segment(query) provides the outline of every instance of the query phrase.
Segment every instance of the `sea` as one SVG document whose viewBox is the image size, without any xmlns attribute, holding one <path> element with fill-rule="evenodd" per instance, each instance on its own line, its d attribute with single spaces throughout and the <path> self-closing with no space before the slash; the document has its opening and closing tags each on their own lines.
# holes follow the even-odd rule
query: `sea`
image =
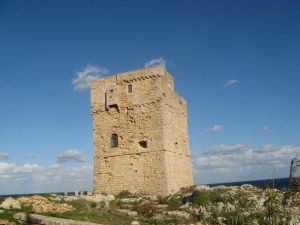
<svg viewBox="0 0 300 225">
<path fill-rule="evenodd" d="M 240 181 L 236 182 L 220 183 L 208 184 L 208 186 L 213 187 L 221 185 L 228 186 L 240 186 L 244 184 L 250 184 L 257 187 L 264 189 L 270 187 L 268 188 L 273 188 L 273 184 L 274 186 L 274 188 L 285 191 L 288 189 L 289 183 L 289 178 L 278 178 L 274 179 L 270 179 L 258 180 Z"/>
<path fill-rule="evenodd" d="M 254 180 L 245 181 L 233 182 L 225 183 L 221 183 L 207 184 L 208 186 L 213 187 L 222 185 L 227 186 L 240 186 L 244 184 L 250 184 L 257 187 L 262 188 L 273 187 L 273 182 L 274 184 L 274 188 L 285 191 L 288 189 L 289 182 L 289 178 L 278 178 L 274 179 Z M 4 195 L 0 195 L 0 197 L 9 197 L 28 196 L 37 195 L 50 194 L 48 193 L 24 193 L 22 194 Z M 55 192 L 54 194 L 62 195 L 65 193 L 61 192 Z M 75 196 L 75 192 L 73 193 Z M 72 193 L 70 193 L 71 194 L 72 196 Z"/>
</svg>

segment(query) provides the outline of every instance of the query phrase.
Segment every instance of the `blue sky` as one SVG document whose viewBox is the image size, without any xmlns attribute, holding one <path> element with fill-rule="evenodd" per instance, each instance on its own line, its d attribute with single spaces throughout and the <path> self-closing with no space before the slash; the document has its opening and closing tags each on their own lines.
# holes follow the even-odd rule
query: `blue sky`
<svg viewBox="0 0 300 225">
<path fill-rule="evenodd" d="M 275 177 L 288 177 L 289 160 L 300 152 L 300 88 L 300 2 L 295 0 L 279 1 L 244 0 L 216 1 L 92 1 L 13 1 L 0 1 L 0 194 L 27 192 L 60 191 L 91 188 L 92 162 L 92 121 L 90 109 L 90 96 L 88 88 L 84 89 L 90 79 L 141 68 L 148 62 L 163 65 L 174 76 L 176 91 L 188 101 L 190 145 L 193 158 L 194 178 L 195 183 L 207 183 L 269 178 L 275 169 Z M 74 81 L 81 74 L 81 78 Z"/>
</svg>

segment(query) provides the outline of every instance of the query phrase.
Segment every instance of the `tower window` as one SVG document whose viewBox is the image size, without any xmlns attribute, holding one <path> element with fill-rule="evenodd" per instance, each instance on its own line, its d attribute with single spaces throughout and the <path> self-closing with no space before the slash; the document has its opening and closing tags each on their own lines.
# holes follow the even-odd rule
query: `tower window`
<svg viewBox="0 0 300 225">
<path fill-rule="evenodd" d="M 114 133 L 111 135 L 111 148 L 117 148 L 118 146 L 118 135 Z"/>
<path fill-rule="evenodd" d="M 133 84 L 130 84 L 127 86 L 128 90 L 127 88 L 128 93 L 132 93 L 133 88 L 132 85 Z"/>
<path fill-rule="evenodd" d="M 139 144 L 141 147 L 146 148 L 147 148 L 147 141 L 140 141 Z"/>
</svg>

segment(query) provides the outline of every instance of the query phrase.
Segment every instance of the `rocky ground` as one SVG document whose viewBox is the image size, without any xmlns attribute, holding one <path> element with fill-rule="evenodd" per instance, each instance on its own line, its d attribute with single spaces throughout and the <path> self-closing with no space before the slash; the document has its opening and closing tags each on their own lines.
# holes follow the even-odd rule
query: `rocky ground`
<svg viewBox="0 0 300 225">
<path fill-rule="evenodd" d="M 174 195 L 165 197 L 140 195 L 130 193 L 125 191 L 116 196 L 111 195 L 99 194 L 91 196 L 74 196 L 64 197 L 53 194 L 49 195 L 13 198 L 9 198 L 0 200 L 0 219 L 7 219 L 13 221 L 12 217 L 14 212 L 33 212 L 39 214 L 51 216 L 111 225 L 119 225 L 123 224 L 134 225 L 142 224 L 163 225 L 169 224 L 208 225 L 300 225 L 300 192 L 283 192 L 276 189 L 260 189 L 250 185 L 228 187 L 222 186 L 211 188 L 205 185 L 199 185 L 183 189 Z"/>
</svg>

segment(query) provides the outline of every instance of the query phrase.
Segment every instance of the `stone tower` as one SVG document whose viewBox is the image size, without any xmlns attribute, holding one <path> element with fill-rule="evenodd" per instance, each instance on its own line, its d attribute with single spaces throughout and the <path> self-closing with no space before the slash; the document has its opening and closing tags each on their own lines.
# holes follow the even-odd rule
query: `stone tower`
<svg viewBox="0 0 300 225">
<path fill-rule="evenodd" d="M 188 136 L 186 101 L 174 92 L 174 80 L 162 67 L 152 67 L 93 80 L 91 84 L 91 99 L 94 135 L 94 193 L 102 192 L 116 194 L 124 190 L 148 194 L 156 194 L 164 196 L 177 191 L 182 187 L 193 185 Z"/>
</svg>

